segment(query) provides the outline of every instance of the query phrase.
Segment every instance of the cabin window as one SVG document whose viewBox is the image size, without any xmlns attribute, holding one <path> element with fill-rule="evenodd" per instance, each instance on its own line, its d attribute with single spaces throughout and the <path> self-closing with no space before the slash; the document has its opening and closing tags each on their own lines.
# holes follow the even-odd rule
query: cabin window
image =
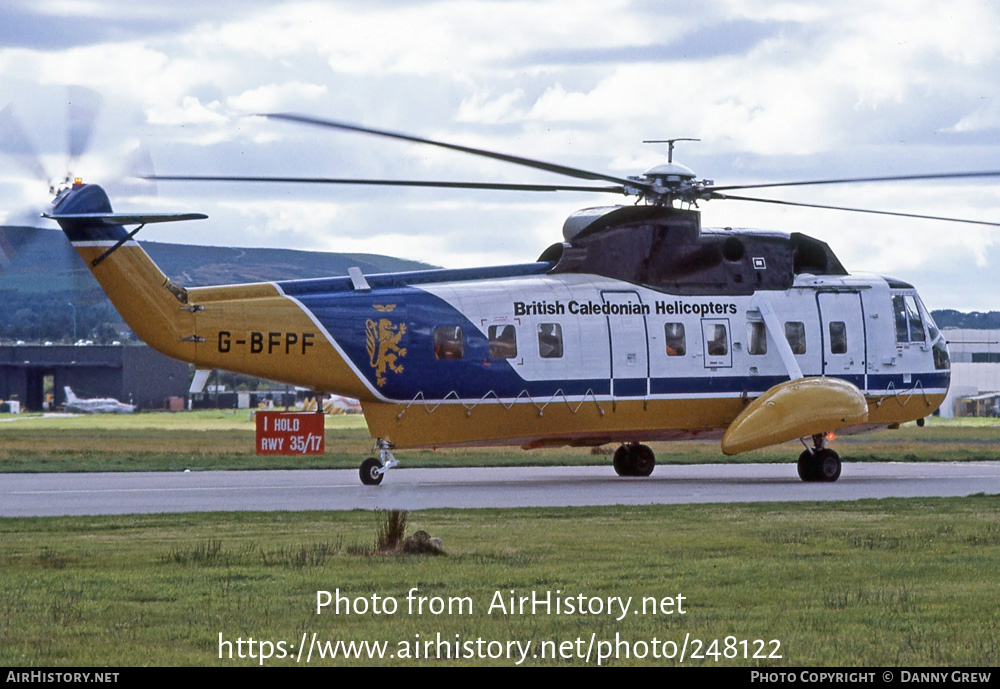
<svg viewBox="0 0 1000 689">
<path fill-rule="evenodd" d="M 557 323 L 540 323 L 537 327 L 539 354 L 541 358 L 561 358 L 563 355 L 563 342 L 561 325 Z"/>
<path fill-rule="evenodd" d="M 728 342 L 727 329 L 725 325 L 720 323 L 704 323 L 704 334 L 707 345 L 707 350 L 708 356 L 724 356 L 728 354 Z"/>
<path fill-rule="evenodd" d="M 760 321 L 747 323 L 747 350 L 749 355 L 763 355 L 767 353 L 766 327 L 764 323 Z"/>
<path fill-rule="evenodd" d="M 833 321 L 829 323 L 830 345 L 830 350 L 831 354 L 845 354 L 847 351 L 847 341 L 846 322 Z"/>
<path fill-rule="evenodd" d="M 893 306 L 896 336 L 896 341 L 901 343 L 910 342 L 925 342 L 925 333 L 923 323 L 915 299 L 912 295 L 894 295 L 893 300 Z"/>
<path fill-rule="evenodd" d="M 668 356 L 684 356 L 686 352 L 685 328 L 683 323 L 664 323 L 665 345 L 665 351 Z"/>
<path fill-rule="evenodd" d="M 460 359 L 464 357 L 464 337 L 462 328 L 457 326 L 439 326 L 434 329 L 433 335 L 434 347 L 434 354 L 437 359 L 448 360 Z"/>
<path fill-rule="evenodd" d="M 794 355 L 801 355 L 806 353 L 806 340 L 804 323 L 800 322 L 785 322 L 785 329 L 786 338 Z"/>
<path fill-rule="evenodd" d="M 489 355 L 491 359 L 511 359 L 517 357 L 517 346 L 515 325 L 493 325 L 488 327 L 489 351 Z"/>
</svg>

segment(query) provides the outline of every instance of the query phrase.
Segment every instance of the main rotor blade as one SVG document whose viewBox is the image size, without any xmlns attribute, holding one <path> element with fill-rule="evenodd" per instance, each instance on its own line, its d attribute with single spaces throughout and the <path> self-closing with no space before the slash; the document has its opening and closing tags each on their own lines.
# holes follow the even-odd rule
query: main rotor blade
<svg viewBox="0 0 1000 689">
<path fill-rule="evenodd" d="M 908 181 L 942 179 L 960 179 L 994 177 L 1000 176 L 1000 170 L 906 175 L 848 178 L 770 183 L 739 185 L 716 186 L 708 187 L 706 191 L 715 192 L 720 191 L 799 186 L 862 183 L 897 181 Z"/>
<path fill-rule="evenodd" d="M 436 141 L 415 136 L 340 122 L 289 113 L 273 113 L 263 115 L 268 118 L 341 130 L 368 134 L 430 145 L 498 160 L 535 169 L 551 172 L 576 178 L 611 182 L 634 188 L 649 190 L 653 188 L 641 182 L 551 163 L 454 144 Z"/>
<path fill-rule="evenodd" d="M 540 191 L 544 192 L 569 191 L 611 193 L 625 194 L 624 187 L 618 186 L 608 187 L 588 186 L 489 183 L 422 180 L 390 180 L 368 179 L 295 177 L 231 176 L 168 175 L 144 175 L 142 179 L 158 181 L 189 181 L 277 183 L 355 185 L 411 187 L 451 188 L 511 191 Z"/>
<path fill-rule="evenodd" d="M 125 176 L 117 182 L 118 194 L 125 196 L 155 196 L 157 192 L 155 181 L 155 170 L 152 158 L 148 149 L 141 144 L 129 154 Z"/>
<path fill-rule="evenodd" d="M 723 194 L 719 194 L 713 198 L 720 199 L 767 203 L 779 205 L 813 208 L 863 213 L 902 217 L 933 220 L 1000 227 L 1000 223 L 956 218 L 897 212 L 864 209 L 826 205 L 793 202 L 770 199 L 746 197 Z"/>
</svg>

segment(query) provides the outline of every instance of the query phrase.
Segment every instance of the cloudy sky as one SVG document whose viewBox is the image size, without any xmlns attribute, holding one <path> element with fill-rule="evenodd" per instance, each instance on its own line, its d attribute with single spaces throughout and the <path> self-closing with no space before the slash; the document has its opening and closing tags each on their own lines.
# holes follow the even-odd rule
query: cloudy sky
<svg viewBox="0 0 1000 689">
<path fill-rule="evenodd" d="M 461 154 L 355 134 L 326 131 L 255 117 L 257 113 L 294 111 L 626 176 L 663 161 L 666 151 L 641 140 L 691 136 L 702 141 L 679 144 L 676 159 L 719 184 L 1000 169 L 1000 40 L 1000 4 L 985 0 L 793 2 L 735 0 L 695 3 L 666 0 L 270 2 L 223 0 L 138 3 L 127 0 L 5 0 L 0 7 L 0 109 L 10 103 L 47 171 L 41 175 L 21 156 L 0 156 L 0 215 L 13 222 L 48 199 L 44 178 L 72 172 L 108 186 L 117 210 L 201 211 L 211 219 L 188 225 L 148 227 L 139 238 L 193 243 L 387 253 L 451 267 L 529 261 L 561 236 L 563 218 L 578 208 L 620 202 L 616 197 L 581 193 L 533 194 L 503 192 L 158 183 L 156 189 L 124 179 L 147 154 L 159 174 L 281 175 L 561 183 L 556 176 Z M 808 232 L 829 242 L 849 270 L 890 274 L 917 284 L 929 308 L 1000 309 L 1000 228 L 718 201 L 703 205 L 703 224 Z M 768 190 L 767 197 L 1000 222 L 1000 178 L 973 181 L 892 183 Z M 101 97 L 91 148 L 77 160 L 66 160 L 67 100 L 91 108 L 90 90 Z"/>
</svg>

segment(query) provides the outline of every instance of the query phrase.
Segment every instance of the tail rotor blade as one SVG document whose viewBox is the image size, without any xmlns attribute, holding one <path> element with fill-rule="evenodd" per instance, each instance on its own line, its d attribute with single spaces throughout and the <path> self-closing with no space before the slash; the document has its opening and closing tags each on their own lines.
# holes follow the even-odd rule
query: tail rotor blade
<svg viewBox="0 0 1000 689">
<path fill-rule="evenodd" d="M 3 221 L 3 225 L 7 227 L 15 227 L 38 228 L 43 226 L 41 212 L 36 208 L 28 208 L 26 207 L 14 210 L 7 214 Z"/>
<path fill-rule="evenodd" d="M 33 144 L 15 114 L 12 105 L 7 105 L 0 113 L 0 151 L 9 155 L 18 161 L 21 166 L 35 178 L 48 184 L 50 179 Z"/>
<path fill-rule="evenodd" d="M 101 108 L 102 100 L 101 96 L 92 90 L 79 86 L 68 86 L 67 113 L 67 148 L 70 166 L 87 151 L 92 140 L 96 121 Z"/>
</svg>

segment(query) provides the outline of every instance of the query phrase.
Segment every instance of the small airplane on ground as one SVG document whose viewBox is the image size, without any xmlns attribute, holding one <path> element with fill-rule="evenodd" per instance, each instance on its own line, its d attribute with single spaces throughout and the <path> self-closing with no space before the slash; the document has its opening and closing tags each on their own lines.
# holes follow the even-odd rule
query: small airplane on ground
<svg viewBox="0 0 1000 689">
<path fill-rule="evenodd" d="M 66 412 L 91 414 L 110 413 L 125 414 L 134 412 L 134 405 L 121 402 L 113 398 L 96 398 L 82 399 L 78 397 L 69 386 L 63 386 L 66 397 L 64 408 Z"/>
<path fill-rule="evenodd" d="M 524 448 L 620 444 L 612 461 L 619 476 L 649 476 L 656 461 L 647 442 L 715 437 L 728 455 L 799 439 L 805 447 L 798 459 L 798 475 L 805 481 L 836 481 L 841 472 L 841 459 L 827 444 L 833 432 L 859 432 L 922 419 L 937 410 L 950 384 L 950 363 L 946 343 L 912 285 L 887 276 L 849 274 L 827 244 L 801 233 L 702 228 L 696 202 L 727 199 L 825 208 L 829 207 L 733 195 L 738 189 L 823 184 L 1000 176 L 994 171 L 719 186 L 672 161 L 673 139 L 667 163 L 625 178 L 352 125 L 296 115 L 272 115 L 275 119 L 432 145 L 613 186 L 527 185 L 427 181 L 178 176 L 155 179 L 304 182 L 545 191 L 586 191 L 639 196 L 636 205 L 589 208 L 570 215 L 563 228 L 564 240 L 546 249 L 536 261 L 517 265 L 370 275 L 351 268 L 348 276 L 209 287 L 181 287 L 165 276 L 133 238 L 146 223 L 205 218 L 199 214 L 115 213 L 103 188 L 79 180 L 58 191 L 47 217 L 57 221 L 130 327 L 153 348 L 203 369 L 225 369 L 359 399 L 378 455 L 363 460 L 359 473 L 364 484 L 378 484 L 396 462 L 394 448 L 520 444 Z M 853 208 L 835 208 L 854 212 L 929 217 Z"/>
<path fill-rule="evenodd" d="M 323 409 L 325 413 L 334 415 L 351 414 L 360 414 L 364 412 L 358 399 L 332 394 L 327 397 L 323 402 Z"/>
</svg>

